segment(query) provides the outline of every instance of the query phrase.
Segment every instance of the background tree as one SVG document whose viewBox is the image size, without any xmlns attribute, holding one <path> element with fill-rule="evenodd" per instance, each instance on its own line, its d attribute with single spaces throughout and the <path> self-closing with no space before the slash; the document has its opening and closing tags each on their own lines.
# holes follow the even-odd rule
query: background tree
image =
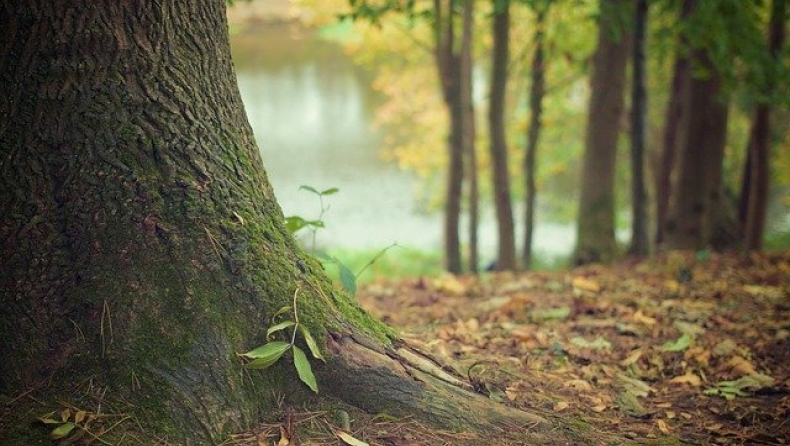
<svg viewBox="0 0 790 446">
<path fill-rule="evenodd" d="M 664 245 L 665 231 L 671 193 L 672 175 L 676 161 L 677 147 L 680 141 L 680 128 L 685 107 L 683 101 L 685 95 L 683 88 L 687 86 L 687 80 L 689 76 L 688 41 L 683 32 L 679 34 L 676 45 L 674 66 L 673 65 L 669 99 L 666 107 L 664 128 L 662 134 L 662 144 L 660 156 L 660 163 L 657 168 L 655 178 L 656 211 L 655 215 L 656 225 L 655 243 L 659 248 Z M 683 0 L 676 24 L 683 24 L 691 13 L 692 0 Z"/>
<path fill-rule="evenodd" d="M 631 227 L 632 233 L 629 254 L 643 256 L 649 253 L 648 224 L 648 202 L 645 187 L 645 169 L 644 162 L 646 131 L 647 98 L 645 73 L 646 57 L 645 53 L 648 12 L 648 5 L 647 0 L 635 0 L 634 17 L 634 34 L 632 56 L 632 90 L 631 113 L 631 166 L 632 176 L 631 180 L 632 222 Z"/>
<path fill-rule="evenodd" d="M 524 203 L 525 209 L 523 259 L 523 267 L 530 270 L 532 262 L 532 244 L 534 229 L 534 223 L 536 188 L 536 160 L 537 150 L 540 133 L 543 108 L 542 104 L 545 93 L 545 74 L 544 57 L 546 15 L 551 4 L 549 0 L 535 2 L 532 6 L 535 12 L 536 18 L 534 41 L 534 51 L 531 64 L 529 101 L 530 119 L 526 137 L 527 142 L 523 164 L 523 172 L 525 184 L 525 196 Z"/>
<path fill-rule="evenodd" d="M 229 433 L 251 427 L 265 411 L 278 406 L 277 393 L 290 405 L 308 401 L 312 394 L 297 378 L 287 358 L 262 373 L 244 369 L 237 354 L 265 341 L 267 327 L 284 305 L 315 338 L 328 363 L 315 366 L 320 388 L 337 397 L 366 410 L 413 416 L 451 428 L 482 427 L 492 421 L 518 423 L 544 420 L 506 409 L 473 392 L 464 378 L 415 364 L 416 353 L 344 295 L 335 291 L 313 259 L 304 255 L 285 228 L 284 219 L 269 184 L 240 99 L 231 62 L 223 1 L 128 2 L 112 6 L 77 0 L 6 2 L 0 8 L 0 172 L 0 269 L 3 273 L 0 321 L 0 390 L 21 406 L 6 411 L 16 418 L 5 425 L 4 440 L 14 444 L 39 444 L 41 431 L 31 429 L 27 415 L 63 401 L 92 411 L 126 413 L 137 422 L 112 431 L 138 443 L 219 444 Z"/>
<path fill-rule="evenodd" d="M 496 270 L 514 270 L 516 266 L 514 227 L 510 188 L 510 175 L 508 169 L 508 153 L 504 119 L 505 115 L 505 96 L 508 74 L 510 27 L 510 0 L 493 0 L 493 19 L 492 24 L 493 40 L 489 105 L 488 111 L 490 146 L 494 202 L 497 219 L 498 248 L 497 253 Z"/>
<path fill-rule="evenodd" d="M 476 152 L 476 127 L 475 110 L 473 98 L 473 69 L 472 42 L 474 18 L 474 0 L 464 0 L 462 16 L 462 36 L 459 65 L 461 89 L 460 93 L 463 111 L 464 132 L 463 138 L 466 163 L 465 170 L 468 187 L 469 226 L 468 231 L 469 271 L 476 275 L 479 267 L 478 241 L 479 201 L 478 164 Z"/>
<path fill-rule="evenodd" d="M 758 250 L 762 248 L 770 180 L 770 164 L 771 109 L 770 98 L 782 76 L 779 72 L 781 66 L 780 53 L 784 39 L 786 22 L 786 0 L 772 0 L 771 5 L 770 19 L 767 35 L 767 59 L 764 63 L 764 76 L 759 85 L 760 95 L 753 115 L 749 137 L 741 197 L 741 225 L 743 229 L 745 249 Z"/>
<path fill-rule="evenodd" d="M 617 144 L 620 132 L 629 44 L 628 28 L 622 20 L 624 8 L 630 7 L 630 0 L 601 0 L 600 7 L 598 41 L 594 56 L 590 84 L 591 93 L 583 159 L 581 191 L 577 224 L 577 243 L 574 255 L 574 263 L 578 264 L 590 262 L 611 260 L 615 253 L 614 214 L 615 208 L 614 185 Z"/>
<path fill-rule="evenodd" d="M 690 75 L 683 94 L 688 113 L 684 113 L 681 124 L 677 178 L 673 185 L 669 216 L 665 224 L 666 248 L 699 249 L 703 248 L 724 249 L 737 247 L 742 238 L 735 214 L 734 200 L 727 199 L 725 180 L 725 163 L 733 164 L 733 156 L 725 157 L 728 138 L 728 124 L 731 113 L 738 110 L 730 104 L 735 92 L 750 94 L 754 91 L 747 72 L 758 65 L 759 55 L 766 54 L 760 33 L 757 4 L 747 2 L 699 0 L 689 0 L 685 7 L 690 11 L 681 27 L 690 61 Z"/>
</svg>

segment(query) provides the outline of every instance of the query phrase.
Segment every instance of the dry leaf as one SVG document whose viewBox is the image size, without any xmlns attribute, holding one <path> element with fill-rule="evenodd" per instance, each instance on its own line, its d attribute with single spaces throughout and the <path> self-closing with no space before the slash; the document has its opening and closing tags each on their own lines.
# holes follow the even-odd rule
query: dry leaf
<svg viewBox="0 0 790 446">
<path fill-rule="evenodd" d="M 665 434 L 669 434 L 670 433 L 670 429 L 668 425 L 664 420 L 658 419 L 656 422 L 658 428 L 661 432 Z"/>
<path fill-rule="evenodd" d="M 744 358 L 740 356 L 734 356 L 725 364 L 733 370 L 743 375 L 754 375 L 759 374 L 751 362 Z"/>
<path fill-rule="evenodd" d="M 341 430 L 336 430 L 335 433 L 343 442 L 351 446 L 369 446 L 369 444 L 363 441 L 357 439 L 351 435 Z"/>
<path fill-rule="evenodd" d="M 553 409 L 554 412 L 559 412 L 564 410 L 570 406 L 568 402 L 562 401 L 558 401 L 558 402 L 554 404 Z"/>
<path fill-rule="evenodd" d="M 635 363 L 636 363 L 643 353 L 641 349 L 636 349 L 626 358 L 619 363 L 623 366 L 626 367 Z"/>
<path fill-rule="evenodd" d="M 565 382 L 565 387 L 571 387 L 575 389 L 584 391 L 588 391 L 592 390 L 592 386 L 588 381 L 580 379 L 576 379 Z"/>
<path fill-rule="evenodd" d="M 657 320 L 654 318 L 647 316 L 643 314 L 642 310 L 638 310 L 630 317 L 633 321 L 641 323 L 647 326 L 652 326 L 656 324 Z"/>
<path fill-rule="evenodd" d="M 673 378 L 668 382 L 676 384 L 688 384 L 694 387 L 698 387 L 701 386 L 702 382 L 701 378 L 692 372 L 688 371 L 683 375 Z"/>
<path fill-rule="evenodd" d="M 280 438 L 277 444 L 277 446 L 289 446 L 290 442 L 287 436 L 287 434 L 285 430 L 281 425 L 280 427 Z"/>
<path fill-rule="evenodd" d="M 572 279 L 572 285 L 574 289 L 581 291 L 586 291 L 596 293 L 600 292 L 601 288 L 600 284 L 593 280 L 581 277 L 577 277 Z"/>
</svg>

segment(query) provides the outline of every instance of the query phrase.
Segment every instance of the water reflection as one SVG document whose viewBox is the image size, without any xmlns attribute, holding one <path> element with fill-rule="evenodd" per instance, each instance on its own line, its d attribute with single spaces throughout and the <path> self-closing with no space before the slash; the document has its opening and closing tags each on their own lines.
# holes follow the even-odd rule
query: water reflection
<svg viewBox="0 0 790 446">
<path fill-rule="evenodd" d="M 317 189 L 337 187 L 341 192 L 326 199 L 330 207 L 323 218 L 327 225 L 317 238 L 323 247 L 380 248 L 395 242 L 424 250 L 440 250 L 442 237 L 440 214 L 425 215 L 419 211 L 413 192 L 415 177 L 382 160 L 378 155 L 381 136 L 371 129 L 371 122 L 378 102 L 363 71 L 354 66 L 339 46 L 280 24 L 232 37 L 232 43 L 239 85 L 249 119 L 256 136 L 270 180 L 285 214 L 317 219 L 320 209 L 317 198 L 299 189 L 299 185 L 309 185 Z M 568 254 L 574 241 L 574 232 L 569 225 L 542 224 L 537 228 L 535 249 L 550 255 Z M 496 241 L 493 213 L 482 216 L 480 237 L 482 258 L 493 259 Z"/>
</svg>

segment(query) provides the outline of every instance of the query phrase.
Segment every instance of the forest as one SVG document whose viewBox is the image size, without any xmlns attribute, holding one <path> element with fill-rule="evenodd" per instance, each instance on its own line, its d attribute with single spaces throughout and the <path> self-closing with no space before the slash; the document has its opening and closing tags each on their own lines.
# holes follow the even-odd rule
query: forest
<svg viewBox="0 0 790 446">
<path fill-rule="evenodd" d="M 687 0 L 441 0 L 255 1 L 228 6 L 224 0 L 135 0 L 110 5 L 86 0 L 31 0 L 0 3 L 0 389 L 0 445 L 433 445 L 780 445 L 790 443 L 790 257 L 787 244 L 788 102 L 787 10 L 785 1 Z M 245 100 L 231 36 L 245 33 L 228 15 L 257 3 L 260 10 L 282 14 L 249 18 L 247 26 L 315 33 L 342 46 L 378 90 L 385 157 L 419 174 L 419 193 L 442 212 L 442 273 L 357 281 L 360 273 L 316 248 L 334 186 L 306 185 L 299 189 L 319 205 L 318 218 L 284 214 L 269 160 L 272 135 L 254 133 L 255 112 Z M 577 237 L 568 268 L 540 272 L 532 250 L 537 204 L 566 203 L 551 211 L 575 223 Z M 488 206 L 496 217 L 496 259 L 491 262 L 478 251 L 478 218 Z M 302 133 L 321 116 L 317 108 L 298 111 L 301 120 L 280 123 L 277 109 L 264 117 Z M 265 60 L 278 51 L 297 58 L 295 49 L 266 46 L 254 56 Z M 325 151 L 338 127 L 324 129 L 316 149 Z M 290 149 L 293 171 L 309 163 Z M 373 265 L 394 250 L 385 249 L 367 261 Z M 379 184 L 361 184 L 376 194 Z"/>
<path fill-rule="evenodd" d="M 423 199 L 444 212 L 444 265 L 449 272 L 474 271 L 487 266 L 502 270 L 530 269 L 536 200 L 552 215 L 576 221 L 577 242 L 569 264 L 581 264 L 674 249 L 760 250 L 768 237 L 770 247 L 779 248 L 786 233 L 788 144 L 787 139 L 787 46 L 784 41 L 787 11 L 781 2 L 692 1 L 534 1 L 404 2 L 344 1 L 299 3 L 314 8 L 304 21 L 320 28 L 322 36 L 342 42 L 356 62 L 373 70 L 374 85 L 387 101 L 377 112 L 377 123 L 388 130 L 383 155 L 420 174 Z M 495 261 L 478 258 L 479 209 L 494 206 L 498 243 Z M 628 233 L 627 240 L 617 240 L 617 231 Z M 515 219 L 525 225 L 516 232 Z"/>
</svg>

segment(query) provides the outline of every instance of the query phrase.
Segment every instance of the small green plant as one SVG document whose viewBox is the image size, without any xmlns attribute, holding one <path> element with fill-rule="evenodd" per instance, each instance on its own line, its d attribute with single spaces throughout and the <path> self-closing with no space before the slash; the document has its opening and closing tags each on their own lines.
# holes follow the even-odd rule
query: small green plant
<svg viewBox="0 0 790 446">
<path fill-rule="evenodd" d="M 312 390 L 318 394 L 317 383 L 307 356 L 303 350 L 295 344 L 297 333 L 300 333 L 314 358 L 325 361 L 314 338 L 307 328 L 299 322 L 297 303 L 299 288 L 298 286 L 294 293 L 292 306 L 285 306 L 278 310 L 272 318 L 272 325 L 267 329 L 266 338 L 268 342 L 248 352 L 239 355 L 247 360 L 245 366 L 251 369 L 265 369 L 271 366 L 281 359 L 286 352 L 292 351 L 294 365 L 300 380 Z M 290 341 L 273 340 L 274 335 L 285 330 L 291 330 Z M 292 312 L 293 318 L 275 323 L 280 317 Z"/>
<path fill-rule="evenodd" d="M 320 210 L 318 218 L 311 220 L 307 220 L 299 216 L 290 216 L 285 219 L 287 229 L 293 234 L 305 228 L 309 229 L 312 237 L 311 248 L 312 253 L 316 253 L 316 235 L 318 230 L 325 227 L 323 216 L 331 207 L 324 202 L 324 197 L 337 193 L 339 189 L 334 187 L 319 191 L 311 186 L 303 185 L 298 189 L 307 191 L 317 196 L 319 200 Z"/>
<path fill-rule="evenodd" d="M 319 200 L 320 211 L 318 217 L 311 221 L 299 216 L 290 216 L 285 219 L 286 227 L 293 235 L 306 227 L 311 233 L 312 239 L 310 252 L 319 259 L 322 263 L 335 265 L 338 269 L 340 282 L 343 288 L 349 295 L 354 296 L 356 295 L 358 277 L 387 251 L 391 248 L 398 245 L 394 244 L 389 246 L 378 252 L 358 273 L 354 273 L 349 267 L 336 257 L 321 253 L 316 253 L 316 237 L 318 230 L 326 227 L 323 218 L 324 214 L 330 209 L 330 206 L 324 202 L 324 197 L 337 193 L 339 189 L 335 187 L 330 188 L 320 191 L 310 186 L 303 185 L 298 189 L 307 191 L 317 196 Z"/>
</svg>

